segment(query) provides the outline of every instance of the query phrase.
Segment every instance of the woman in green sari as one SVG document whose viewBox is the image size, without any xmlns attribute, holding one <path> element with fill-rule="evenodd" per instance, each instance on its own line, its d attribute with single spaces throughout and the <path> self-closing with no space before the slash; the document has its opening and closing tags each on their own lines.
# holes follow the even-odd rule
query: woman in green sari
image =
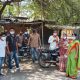
<svg viewBox="0 0 80 80">
<path fill-rule="evenodd" d="M 79 41 L 74 39 L 73 37 L 72 39 L 70 39 L 68 50 L 68 56 L 67 65 L 66 72 L 66 76 L 69 77 L 73 79 L 77 78 L 78 70 L 78 68 L 80 64 L 79 65 L 80 56 L 78 56 L 79 54 Z"/>
<path fill-rule="evenodd" d="M 79 55 L 78 64 L 78 68 L 80 71 L 80 39 L 79 41 L 79 53 L 78 57 Z"/>
</svg>

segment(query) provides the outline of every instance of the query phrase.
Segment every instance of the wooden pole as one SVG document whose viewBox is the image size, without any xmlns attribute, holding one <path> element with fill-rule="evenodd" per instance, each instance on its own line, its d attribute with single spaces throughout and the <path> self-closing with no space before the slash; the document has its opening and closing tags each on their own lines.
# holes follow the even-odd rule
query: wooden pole
<svg viewBox="0 0 80 80">
<path fill-rule="evenodd" d="M 42 10 L 41 16 L 41 20 L 43 20 L 42 25 L 42 45 L 44 48 L 44 20 L 43 16 L 44 18 L 44 13 L 43 4 L 43 0 L 41 0 L 41 12 Z"/>
<path fill-rule="evenodd" d="M 44 23 L 42 21 L 42 45 L 44 48 L 44 33 L 43 26 L 44 28 Z"/>
</svg>

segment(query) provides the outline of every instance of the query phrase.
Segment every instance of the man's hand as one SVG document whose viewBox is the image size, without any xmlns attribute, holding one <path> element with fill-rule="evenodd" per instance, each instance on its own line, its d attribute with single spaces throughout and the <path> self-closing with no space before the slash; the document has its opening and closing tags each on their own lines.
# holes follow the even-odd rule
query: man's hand
<svg viewBox="0 0 80 80">
<path fill-rule="evenodd" d="M 53 40 L 53 42 L 56 42 L 56 40 Z"/>
</svg>

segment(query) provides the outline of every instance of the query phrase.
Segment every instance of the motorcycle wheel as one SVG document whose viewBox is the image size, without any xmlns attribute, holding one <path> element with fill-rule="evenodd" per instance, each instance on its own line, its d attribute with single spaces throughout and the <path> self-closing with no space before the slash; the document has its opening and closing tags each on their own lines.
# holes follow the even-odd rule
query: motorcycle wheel
<svg viewBox="0 0 80 80">
<path fill-rule="evenodd" d="M 44 56 L 43 54 L 39 56 L 39 65 L 44 68 L 49 68 L 51 64 L 52 63 L 46 62 L 49 61 L 49 59 L 47 59 L 45 55 Z"/>
</svg>

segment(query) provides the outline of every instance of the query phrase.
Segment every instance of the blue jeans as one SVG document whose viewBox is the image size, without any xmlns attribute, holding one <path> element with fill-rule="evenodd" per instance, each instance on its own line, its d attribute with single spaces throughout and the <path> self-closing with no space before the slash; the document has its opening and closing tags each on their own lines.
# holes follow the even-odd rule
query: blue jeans
<svg viewBox="0 0 80 80">
<path fill-rule="evenodd" d="M 38 60 L 39 55 L 39 51 L 35 48 L 31 48 L 30 51 L 32 58 L 33 62 L 37 60 Z"/>
<path fill-rule="evenodd" d="M 12 69 L 13 65 L 12 64 L 12 59 L 14 59 L 16 64 L 16 67 L 19 68 L 19 63 L 18 54 L 16 53 L 16 49 L 15 51 L 11 52 L 12 53 L 7 56 L 9 56 L 8 65 L 9 63 L 8 67 L 9 65 L 9 69 Z"/>
<path fill-rule="evenodd" d="M 1 72 L 2 65 L 4 62 L 4 57 L 0 57 L 0 74 Z"/>
</svg>

